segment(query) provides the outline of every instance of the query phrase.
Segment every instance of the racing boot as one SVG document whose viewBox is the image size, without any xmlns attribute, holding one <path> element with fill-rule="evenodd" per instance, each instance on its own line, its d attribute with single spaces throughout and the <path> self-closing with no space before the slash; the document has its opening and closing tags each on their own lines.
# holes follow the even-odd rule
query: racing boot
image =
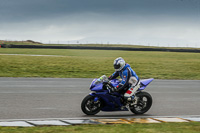
<svg viewBox="0 0 200 133">
<path fill-rule="evenodd" d="M 129 97 L 124 97 L 127 102 L 133 102 L 135 97 L 135 95 L 133 95 Z"/>
</svg>

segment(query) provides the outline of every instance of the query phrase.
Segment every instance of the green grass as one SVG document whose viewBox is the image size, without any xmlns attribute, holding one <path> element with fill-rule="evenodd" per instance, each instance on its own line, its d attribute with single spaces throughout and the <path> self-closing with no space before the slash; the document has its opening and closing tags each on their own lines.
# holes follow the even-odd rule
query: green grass
<svg viewBox="0 0 200 133">
<path fill-rule="evenodd" d="M 101 50 L 81 50 L 59 49 L 8 49 L 2 48 L 0 50 L 0 54 L 28 54 L 51 55 L 61 55 L 66 57 L 44 57 L 22 56 L 0 55 L 0 77 L 46 77 L 69 78 L 91 78 L 98 77 L 104 74 L 109 75 L 114 72 L 113 66 L 113 62 L 115 58 L 119 57 L 123 57 L 132 67 L 139 76 L 141 78 L 150 78 L 150 77 L 158 79 L 200 79 L 200 53 L 187 53 L 165 52 L 153 52 L 131 51 L 123 51 Z"/>
<path fill-rule="evenodd" d="M 0 133 L 70 133 L 96 133 L 131 133 L 129 132 L 134 133 L 199 133 L 200 131 L 200 123 L 198 122 L 191 122 L 187 123 L 170 123 L 150 124 L 125 124 L 105 125 L 86 125 L 68 126 L 64 126 L 66 127 L 60 126 L 54 126 L 32 127 L 28 127 L 24 128 L 20 127 L 0 127 Z"/>
</svg>

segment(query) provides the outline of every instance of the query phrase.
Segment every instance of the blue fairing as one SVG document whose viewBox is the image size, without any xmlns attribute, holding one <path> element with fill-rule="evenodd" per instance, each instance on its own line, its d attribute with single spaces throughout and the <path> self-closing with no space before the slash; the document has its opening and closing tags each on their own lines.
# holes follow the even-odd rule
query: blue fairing
<svg viewBox="0 0 200 133">
<path fill-rule="evenodd" d="M 90 87 L 91 91 L 102 91 L 103 87 L 103 84 L 102 83 L 98 84 L 95 84 L 95 81 L 98 79 L 94 79 L 92 82 Z M 118 79 L 114 79 L 110 81 L 112 82 L 111 83 L 113 87 L 115 87 L 120 83 Z"/>
<path fill-rule="evenodd" d="M 91 88 L 91 91 L 98 91 L 102 90 L 103 86 L 103 84 L 98 84 L 100 85 L 97 85 L 93 88 Z"/>
<path fill-rule="evenodd" d="M 122 106 L 123 106 L 120 100 L 121 100 L 121 97 L 119 96 L 110 95 L 110 94 L 105 91 L 106 92 L 102 92 L 90 93 L 90 95 L 100 98 L 104 101 L 104 107 L 100 110 L 105 111 L 128 111 L 128 109 L 126 108 L 122 110 L 121 107 Z"/>
<path fill-rule="evenodd" d="M 149 79 L 145 79 L 140 81 L 141 83 L 141 88 L 140 86 L 139 90 L 144 90 L 147 86 L 147 85 L 155 79 L 151 78 Z"/>
</svg>

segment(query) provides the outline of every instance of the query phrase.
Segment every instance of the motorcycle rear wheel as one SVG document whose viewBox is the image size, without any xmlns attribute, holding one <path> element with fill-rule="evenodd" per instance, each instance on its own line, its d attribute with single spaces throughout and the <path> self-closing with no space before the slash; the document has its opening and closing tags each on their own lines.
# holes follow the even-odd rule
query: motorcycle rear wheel
<svg viewBox="0 0 200 133">
<path fill-rule="evenodd" d="M 138 98 L 137 104 L 135 104 L 131 106 L 130 105 L 130 110 L 135 114 L 143 114 L 147 112 L 151 107 L 152 103 L 152 98 L 150 94 L 146 92 L 140 92 L 136 94 L 136 98 Z"/>
<path fill-rule="evenodd" d="M 99 98 L 95 103 L 94 100 L 95 97 L 90 95 L 87 95 L 83 100 L 81 104 L 81 108 L 83 112 L 87 115 L 94 115 L 98 113 L 101 109 L 102 105 L 102 103 Z"/>
</svg>

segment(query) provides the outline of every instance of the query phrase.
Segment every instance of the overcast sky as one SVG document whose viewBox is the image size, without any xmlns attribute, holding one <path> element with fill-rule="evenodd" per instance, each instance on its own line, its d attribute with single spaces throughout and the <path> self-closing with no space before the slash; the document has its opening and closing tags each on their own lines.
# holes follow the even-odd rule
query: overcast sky
<svg viewBox="0 0 200 133">
<path fill-rule="evenodd" d="M 200 0 L 0 0 L 0 40 L 32 40 L 44 42 L 68 43 L 110 43 L 145 45 L 168 46 L 183 46 L 200 47 Z"/>
</svg>

